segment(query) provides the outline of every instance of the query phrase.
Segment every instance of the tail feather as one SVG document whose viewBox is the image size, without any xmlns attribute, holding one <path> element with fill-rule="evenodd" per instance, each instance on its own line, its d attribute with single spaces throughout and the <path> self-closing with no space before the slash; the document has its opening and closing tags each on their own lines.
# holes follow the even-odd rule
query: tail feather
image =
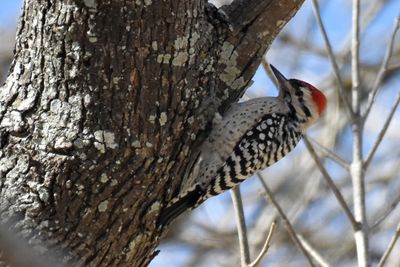
<svg viewBox="0 0 400 267">
<path fill-rule="evenodd" d="M 193 209 L 198 206 L 201 202 L 201 198 L 204 194 L 204 192 L 200 185 L 196 185 L 193 189 L 189 191 L 182 197 L 177 198 L 177 199 L 172 201 L 164 210 L 162 210 L 161 214 L 158 220 L 158 225 L 164 226 L 168 224 L 179 216 L 187 210 Z"/>
</svg>

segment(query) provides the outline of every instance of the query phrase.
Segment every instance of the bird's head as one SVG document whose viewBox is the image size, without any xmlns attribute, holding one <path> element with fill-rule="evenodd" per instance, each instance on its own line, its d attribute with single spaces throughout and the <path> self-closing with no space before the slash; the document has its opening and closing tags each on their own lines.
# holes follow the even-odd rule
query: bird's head
<svg viewBox="0 0 400 267">
<path fill-rule="evenodd" d="M 310 84 L 306 82 L 300 80 L 294 79 L 286 79 L 274 66 L 270 65 L 273 72 L 278 82 L 279 92 L 279 97 L 283 98 L 286 103 L 287 103 L 289 108 L 289 112 L 293 113 L 303 124 L 305 129 L 306 128 L 311 125 L 320 115 L 324 110 L 327 104 L 327 100 L 324 94 L 319 90 Z"/>
</svg>

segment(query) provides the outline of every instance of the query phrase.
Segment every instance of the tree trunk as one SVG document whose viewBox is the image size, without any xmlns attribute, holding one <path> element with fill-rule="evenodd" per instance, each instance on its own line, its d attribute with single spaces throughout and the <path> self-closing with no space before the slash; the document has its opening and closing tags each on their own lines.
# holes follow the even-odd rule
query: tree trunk
<svg viewBox="0 0 400 267">
<path fill-rule="evenodd" d="M 204 0 L 138 1 L 106 0 L 65 0 L 61 1 L 26 0 L 17 34 L 15 54 L 8 78 L 0 91 L 0 210 L 2 222 L 29 242 L 40 254 L 72 265 L 105 266 L 146 266 L 156 254 L 155 249 L 165 229 L 158 229 L 156 222 L 161 209 L 178 191 L 189 175 L 197 149 L 207 133 L 207 125 L 217 108 L 223 110 L 243 94 L 269 45 L 280 30 L 299 8 L 303 0 L 238 0 L 218 11 Z M 212 97 L 219 101 L 207 101 Z"/>
</svg>

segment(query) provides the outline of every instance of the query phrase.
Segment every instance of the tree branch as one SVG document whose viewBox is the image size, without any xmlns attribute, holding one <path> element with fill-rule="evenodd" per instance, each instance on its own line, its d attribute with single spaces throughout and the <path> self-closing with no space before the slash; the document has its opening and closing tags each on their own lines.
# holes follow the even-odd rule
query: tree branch
<svg viewBox="0 0 400 267">
<path fill-rule="evenodd" d="M 315 267 L 315 265 L 310 254 L 304 246 L 298 237 L 293 227 L 285 213 L 280 206 L 276 200 L 273 194 L 262 177 L 260 173 L 257 173 L 257 176 L 263 187 L 266 193 L 269 200 L 272 204 L 277 210 L 282 218 L 285 224 L 288 231 L 289 235 L 304 255 L 308 261 L 310 265 L 311 266 Z"/>
<path fill-rule="evenodd" d="M 249 264 L 248 267 L 257 267 L 267 252 L 269 248 L 269 245 L 272 239 L 273 232 L 274 232 L 276 227 L 276 223 L 274 222 L 272 222 L 267 237 L 261 250 L 259 254 L 254 261 Z"/>
<path fill-rule="evenodd" d="M 387 249 L 384 253 L 382 257 L 377 266 L 379 267 L 383 267 L 385 264 L 396 243 L 400 236 L 400 223 L 399 223 L 396 228 L 396 229 L 395 233 L 390 242 Z"/>
<path fill-rule="evenodd" d="M 235 216 L 236 220 L 240 251 L 241 265 L 243 267 L 247 267 L 250 262 L 250 254 L 247 236 L 247 232 L 245 219 L 242 202 L 240 190 L 240 186 L 236 186 L 230 191 L 233 204 L 235 211 Z"/>
<path fill-rule="evenodd" d="M 373 225 L 370 226 L 370 230 L 373 229 L 382 223 L 394 210 L 398 205 L 400 201 L 400 194 L 398 194 L 396 198 L 393 199 L 391 204 L 390 205 L 376 220 L 373 224 Z"/>
<path fill-rule="evenodd" d="M 358 264 L 361 267 L 365 267 L 369 266 L 368 249 L 368 229 L 365 204 L 365 191 L 364 170 L 362 154 L 362 135 L 363 129 L 362 120 L 360 112 L 360 78 L 359 55 L 360 38 L 359 33 L 359 28 L 360 0 L 353 0 L 352 21 L 352 37 L 351 52 L 352 74 L 352 109 L 354 116 L 352 123 L 353 147 L 353 159 L 350 170 L 353 184 L 353 194 L 354 216 L 360 227 L 354 232 L 354 236 L 356 245 Z"/>
<path fill-rule="evenodd" d="M 320 266 L 325 267 L 329 267 L 329 265 L 319 252 L 314 248 L 309 243 L 302 235 L 299 234 L 297 235 L 300 241 L 303 245 L 304 247 L 310 254 L 313 258 Z"/>
<path fill-rule="evenodd" d="M 379 133 L 377 138 L 365 161 L 364 166 L 366 169 L 369 166 L 373 158 L 375 153 L 381 142 L 390 124 L 400 102 L 400 93 L 399 93 L 392 108 L 391 109 L 389 115 L 385 121 L 384 125 Z"/>
<path fill-rule="evenodd" d="M 317 148 L 323 152 L 327 157 L 335 162 L 346 170 L 349 170 L 349 162 L 340 157 L 334 152 L 322 145 L 311 137 L 306 137 L 308 142 L 309 141 L 310 141 L 317 146 Z"/>
<path fill-rule="evenodd" d="M 339 203 L 343 209 L 349 220 L 354 230 L 358 228 L 358 225 L 349 207 L 340 191 L 335 184 L 327 171 L 320 160 L 313 147 L 306 136 L 304 136 L 303 139 L 305 145 L 310 153 L 316 164 L 316 165 L 322 174 L 326 182 L 334 194 Z"/>
<path fill-rule="evenodd" d="M 225 5 L 215 12 L 210 12 L 211 20 L 218 22 L 214 25 L 219 30 L 222 41 L 220 60 L 215 64 L 215 70 L 224 75 L 219 75 L 219 81 L 217 81 L 217 96 L 223 98 L 222 105 L 222 110 L 231 103 L 237 100 L 248 86 L 265 53 L 276 36 L 300 7 L 304 0 L 237 0 L 229 5 Z M 227 89 L 231 93 L 227 95 Z"/>
<path fill-rule="evenodd" d="M 247 27 L 263 12 L 275 1 L 273 0 L 234 0 L 230 5 L 226 5 L 220 8 L 221 13 L 225 16 L 233 32 L 238 32 Z"/>
<path fill-rule="evenodd" d="M 366 119 L 367 119 L 375 99 L 378 90 L 388 69 L 389 62 L 392 55 L 394 45 L 395 37 L 400 25 L 400 17 L 397 17 L 395 21 L 392 33 L 390 37 L 390 40 L 387 47 L 385 55 L 371 91 L 368 98 L 367 108 L 363 117 L 363 121 L 365 124 Z"/>
<path fill-rule="evenodd" d="M 314 14 L 323 37 L 325 44 L 334 73 L 336 79 L 339 86 L 338 88 L 340 97 L 351 119 L 353 119 L 353 112 L 351 108 L 351 106 L 346 96 L 346 95 L 343 82 L 341 77 L 340 74 L 339 68 L 331 45 L 326 31 L 323 23 L 321 17 L 318 4 L 316 0 L 312 0 Z"/>
</svg>

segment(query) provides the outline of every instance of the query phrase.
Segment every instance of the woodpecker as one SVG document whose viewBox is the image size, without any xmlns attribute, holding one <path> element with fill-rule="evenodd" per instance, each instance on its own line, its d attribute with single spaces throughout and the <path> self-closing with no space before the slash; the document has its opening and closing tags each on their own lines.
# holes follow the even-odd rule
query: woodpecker
<svg viewBox="0 0 400 267">
<path fill-rule="evenodd" d="M 278 83 L 279 95 L 275 97 L 265 97 L 252 99 L 241 103 L 236 103 L 231 106 L 223 117 L 217 115 L 213 122 L 213 129 L 202 147 L 199 173 L 193 186 L 172 200 L 162 211 L 159 218 L 159 225 L 166 225 L 186 210 L 192 210 L 209 198 L 234 187 L 258 171 L 273 164 L 290 152 L 300 140 L 306 129 L 316 121 L 324 110 L 327 102 L 325 95 L 319 90 L 307 82 L 295 79 L 286 79 L 274 66 L 270 65 L 272 71 Z"/>
</svg>

